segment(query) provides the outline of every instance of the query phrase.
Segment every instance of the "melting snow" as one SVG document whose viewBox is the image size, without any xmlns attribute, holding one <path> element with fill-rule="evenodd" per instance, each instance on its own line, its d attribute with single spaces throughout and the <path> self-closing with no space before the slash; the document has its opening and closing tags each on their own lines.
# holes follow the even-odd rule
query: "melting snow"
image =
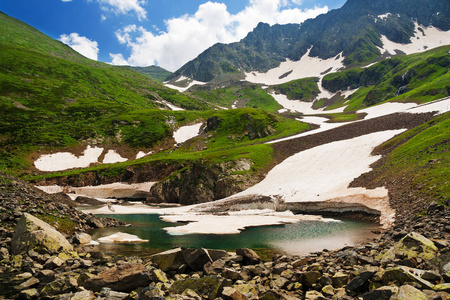
<svg viewBox="0 0 450 300">
<path fill-rule="evenodd" d="M 255 72 L 245 73 L 246 77 L 245 80 L 254 83 L 259 83 L 269 85 L 281 84 L 292 80 L 310 77 L 318 77 L 322 76 L 324 72 L 330 73 L 335 72 L 344 67 L 343 63 L 344 57 L 342 53 L 334 57 L 325 60 L 317 57 L 311 57 L 309 56 L 312 46 L 302 57 L 299 61 L 293 61 L 287 60 L 286 62 L 282 62 L 279 67 L 270 70 L 265 73 Z M 286 73 L 291 72 L 288 76 L 282 77 Z"/>
<path fill-rule="evenodd" d="M 114 163 L 123 162 L 127 161 L 128 159 L 121 156 L 113 150 L 109 150 L 106 154 L 103 160 L 103 163 L 106 164 L 110 164 Z"/>
<path fill-rule="evenodd" d="M 140 243 L 144 242 L 148 242 L 148 240 L 144 240 L 139 238 L 138 236 L 120 232 L 119 232 L 112 235 L 104 237 L 98 239 L 99 242 L 104 243 L 133 243 L 140 242 Z"/>
<path fill-rule="evenodd" d="M 34 163 L 36 168 L 41 171 L 60 171 L 75 168 L 83 168 L 87 167 L 92 163 L 98 162 L 98 157 L 103 153 L 103 148 L 94 147 L 88 146 L 84 151 L 82 156 L 78 157 L 71 153 L 67 152 L 61 152 L 53 154 L 43 155 L 38 159 Z"/>
<path fill-rule="evenodd" d="M 198 124 L 180 127 L 179 129 L 174 132 L 173 136 L 177 144 L 178 143 L 182 143 L 198 135 L 199 135 L 200 129 L 202 125 L 202 123 L 198 123 Z"/>
<path fill-rule="evenodd" d="M 392 55 L 396 54 L 395 49 L 403 52 L 406 54 L 410 54 L 414 53 L 421 52 L 449 44 L 450 40 L 450 31 L 442 31 L 432 26 L 428 27 L 419 26 L 418 23 L 415 23 L 415 35 L 411 39 L 411 43 L 407 44 L 401 44 L 390 41 L 386 36 L 382 35 L 383 48 L 379 48 L 382 53 L 387 52 Z M 419 30 L 419 28 L 423 30 L 424 34 Z"/>
</svg>

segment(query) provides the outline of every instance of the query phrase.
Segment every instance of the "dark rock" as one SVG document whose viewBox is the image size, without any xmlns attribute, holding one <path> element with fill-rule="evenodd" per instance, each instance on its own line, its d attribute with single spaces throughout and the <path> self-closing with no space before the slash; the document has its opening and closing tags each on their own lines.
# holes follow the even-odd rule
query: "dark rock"
<svg viewBox="0 0 450 300">
<path fill-rule="evenodd" d="M 372 291 L 363 295 L 363 300 L 388 300 L 397 292 L 398 288 L 390 286 L 385 286 L 387 287 L 382 287 Z"/>
<path fill-rule="evenodd" d="M 98 292 L 104 287 L 110 288 L 115 291 L 122 292 L 130 292 L 136 288 L 146 286 L 152 281 L 150 272 L 144 265 L 136 264 L 127 264 L 129 263 L 113 267 L 102 272 L 93 278 L 89 278 L 84 282 L 84 286 L 86 289 Z"/>
<path fill-rule="evenodd" d="M 170 250 L 153 255 L 150 257 L 151 261 L 157 265 L 161 270 L 165 272 L 173 270 L 178 270 L 181 266 L 185 264 L 184 256 L 181 248 L 176 248 Z"/>
<path fill-rule="evenodd" d="M 190 289 L 201 295 L 208 297 L 208 299 L 214 299 L 219 296 L 220 296 L 223 290 L 225 281 L 224 279 L 216 276 L 205 276 L 201 278 L 193 278 L 182 280 L 175 281 L 170 288 L 170 292 L 177 294 L 183 293 L 186 289 Z"/>
<path fill-rule="evenodd" d="M 251 249 L 245 248 L 240 248 L 236 250 L 236 254 L 242 256 L 244 261 L 244 264 L 248 265 L 252 265 L 257 264 L 261 261 L 260 257 L 256 254 L 256 252 Z"/>
<path fill-rule="evenodd" d="M 364 289 L 365 286 L 368 286 L 368 281 L 377 271 L 378 270 L 371 268 L 373 269 L 368 269 L 360 271 L 360 274 L 353 279 L 349 283 L 346 287 L 347 290 L 353 291 L 357 291 L 361 289 Z"/>
<path fill-rule="evenodd" d="M 184 260 L 186 263 L 192 270 L 197 271 L 201 271 L 204 269 L 204 265 L 207 263 L 211 263 L 213 261 L 210 256 L 207 249 L 201 248 L 197 249 L 182 249 L 182 253 L 184 258 Z"/>
</svg>

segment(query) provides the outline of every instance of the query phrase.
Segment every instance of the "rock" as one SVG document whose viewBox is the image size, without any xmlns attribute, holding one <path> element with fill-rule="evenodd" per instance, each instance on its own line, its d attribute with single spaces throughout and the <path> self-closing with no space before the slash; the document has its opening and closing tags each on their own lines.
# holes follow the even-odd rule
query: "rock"
<svg viewBox="0 0 450 300">
<path fill-rule="evenodd" d="M 235 281 L 240 279 L 242 278 L 239 272 L 233 269 L 227 268 L 223 268 L 221 275 L 225 278 Z"/>
<path fill-rule="evenodd" d="M 439 273 L 433 271 L 427 270 L 421 275 L 421 278 L 428 281 L 432 283 L 439 283 L 441 279 L 441 277 Z"/>
<path fill-rule="evenodd" d="M 50 258 L 45 262 L 44 267 L 44 268 L 49 269 L 54 269 L 59 267 L 63 265 L 64 263 L 64 261 L 58 257 L 55 256 Z"/>
<path fill-rule="evenodd" d="M 92 300 L 97 299 L 92 291 L 81 291 L 74 294 L 71 293 L 66 295 L 61 295 L 57 298 L 60 300 Z"/>
<path fill-rule="evenodd" d="M 39 293 L 37 289 L 35 288 L 31 289 L 29 289 L 21 291 L 19 294 L 17 299 L 20 300 L 31 300 L 36 299 L 39 297 Z"/>
<path fill-rule="evenodd" d="M 440 292 L 445 292 L 450 293 L 450 283 L 441 283 L 443 284 L 439 284 L 434 287 L 434 290 Z"/>
<path fill-rule="evenodd" d="M 347 284 L 349 280 L 349 275 L 345 274 L 341 272 L 339 272 L 332 276 L 332 283 L 333 287 L 338 288 L 340 288 L 346 285 L 348 285 Z"/>
<path fill-rule="evenodd" d="M 177 294 L 181 294 L 187 289 L 191 289 L 200 295 L 208 297 L 208 299 L 214 299 L 222 293 L 224 285 L 224 279 L 217 276 L 205 276 L 201 278 L 193 278 L 182 280 L 175 281 L 170 288 L 170 292 Z"/>
<path fill-rule="evenodd" d="M 397 300 L 428 300 L 428 298 L 424 293 L 410 285 L 404 285 L 399 288 L 398 296 L 397 294 Z"/>
<path fill-rule="evenodd" d="M 73 242 L 77 244 L 87 244 L 91 243 L 92 239 L 90 235 L 86 233 L 76 233 L 74 237 Z"/>
<path fill-rule="evenodd" d="M 28 289 L 33 286 L 37 285 L 40 281 L 36 278 L 32 277 L 27 280 L 19 285 L 15 286 L 14 285 L 14 289 L 19 290 L 23 290 Z"/>
<path fill-rule="evenodd" d="M 372 267 L 370 268 L 363 268 L 363 270 L 360 270 L 358 275 L 353 279 L 352 279 L 346 287 L 347 290 L 353 291 L 357 291 L 361 289 L 364 289 L 364 286 L 368 286 L 368 280 L 378 271 L 377 268 Z"/>
<path fill-rule="evenodd" d="M 161 270 L 165 272 L 173 270 L 177 270 L 184 264 L 185 264 L 183 253 L 181 248 L 176 248 L 170 250 L 153 255 L 150 257 L 151 261 L 157 265 Z"/>
<path fill-rule="evenodd" d="M 223 290 L 222 295 L 223 299 L 226 300 L 248 300 L 248 297 L 245 296 L 235 289 L 236 288 L 230 287 L 225 287 Z"/>
<path fill-rule="evenodd" d="M 417 233 L 411 232 L 404 237 L 396 244 L 384 254 L 378 256 L 377 259 L 383 262 L 390 260 L 394 260 L 398 256 L 403 256 L 409 259 L 413 259 L 420 258 L 426 260 L 430 260 L 436 257 L 438 249 L 432 241 Z"/>
<path fill-rule="evenodd" d="M 54 228 L 45 222 L 25 212 L 20 219 L 16 227 L 11 246 L 11 250 L 14 255 L 26 252 L 32 249 L 40 253 L 47 253 L 54 254 L 63 251 L 73 251 L 72 245 L 67 241 L 65 237 Z"/>
<path fill-rule="evenodd" d="M 155 286 L 150 286 L 152 287 L 147 287 L 142 290 L 139 294 L 139 300 L 151 300 L 164 299 L 164 293 L 159 287 Z"/>
<path fill-rule="evenodd" d="M 384 286 L 377 289 L 363 295 L 363 300 L 389 300 L 392 296 L 393 295 L 398 292 L 398 288 L 394 286 Z"/>
<path fill-rule="evenodd" d="M 99 294 L 99 299 L 112 300 L 121 300 L 126 298 L 130 295 L 128 293 L 124 293 L 113 291 L 109 288 L 102 288 L 102 289 Z"/>
<path fill-rule="evenodd" d="M 103 223 L 102 223 L 100 219 L 93 215 L 88 215 L 85 220 L 87 225 L 88 225 L 94 228 L 103 228 L 105 227 Z"/>
<path fill-rule="evenodd" d="M 249 265 L 253 265 L 257 264 L 261 261 L 260 257 L 256 254 L 256 252 L 251 249 L 245 248 L 240 248 L 236 250 L 236 254 L 242 256 L 244 264 Z"/>
<path fill-rule="evenodd" d="M 325 296 L 330 296 L 330 297 L 334 295 L 334 289 L 332 285 L 328 285 L 324 286 L 321 290 L 322 294 L 327 295 Z"/>
<path fill-rule="evenodd" d="M 327 298 L 325 298 L 323 294 L 319 292 L 314 290 L 309 290 L 311 291 L 307 291 L 305 296 L 305 300 L 327 300 Z"/>
<path fill-rule="evenodd" d="M 390 283 L 394 282 L 400 285 L 411 282 L 415 282 L 425 288 L 433 290 L 434 286 L 433 284 L 421 278 L 421 275 L 425 272 L 418 269 L 411 268 L 404 266 L 395 267 L 385 270 L 387 271 L 383 274 L 382 279 L 383 283 L 387 285 Z"/>
<path fill-rule="evenodd" d="M 204 270 L 207 275 L 217 275 L 221 273 L 225 266 L 225 261 L 221 259 L 217 260 L 212 262 L 212 263 L 210 262 L 206 264 L 205 263 Z"/>
<path fill-rule="evenodd" d="M 168 282 L 168 280 L 167 276 L 162 270 L 158 269 L 155 269 L 151 271 L 151 277 L 152 281 L 156 282 L 164 282 L 162 283 Z"/>
<path fill-rule="evenodd" d="M 309 287 L 310 287 L 319 282 L 319 278 L 320 279 L 322 275 L 320 272 L 316 271 L 309 271 L 311 272 L 307 272 L 303 273 L 303 283 L 304 283 Z"/>
<path fill-rule="evenodd" d="M 113 267 L 102 272 L 93 278 L 90 278 L 85 281 L 83 285 L 86 289 L 98 292 L 104 287 L 108 287 L 115 291 L 122 292 L 130 292 L 139 287 L 147 286 L 152 281 L 150 272 L 146 269 L 144 265 L 138 264 L 130 264 L 125 264 Z"/>
<path fill-rule="evenodd" d="M 54 296 L 68 292 L 69 287 L 68 289 L 66 282 L 64 278 L 60 278 L 47 284 L 41 291 L 40 296 L 43 297 L 47 297 Z"/>
<path fill-rule="evenodd" d="M 213 261 L 210 256 L 207 249 L 201 248 L 197 249 L 182 249 L 182 253 L 184 258 L 184 260 L 186 263 L 192 270 L 197 271 L 201 271 L 204 269 L 204 265 L 207 263 L 211 263 Z"/>
</svg>

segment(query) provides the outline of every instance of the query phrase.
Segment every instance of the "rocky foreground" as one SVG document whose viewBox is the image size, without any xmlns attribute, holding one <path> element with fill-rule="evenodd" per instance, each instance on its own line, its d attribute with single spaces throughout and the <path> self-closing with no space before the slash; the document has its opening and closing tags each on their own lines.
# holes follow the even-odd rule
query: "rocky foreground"
<svg viewBox="0 0 450 300">
<path fill-rule="evenodd" d="M 398 220 L 393 228 L 382 235 L 380 239 L 364 245 L 332 251 L 327 250 L 304 257 L 278 255 L 267 261 L 262 261 L 255 252 L 249 249 L 238 249 L 234 252 L 202 249 L 173 249 L 153 256 L 145 260 L 133 257 L 108 257 L 89 246 L 90 236 L 82 232 L 92 227 L 124 225 L 110 220 L 102 220 L 92 216 L 87 216 L 55 200 L 21 181 L 4 176 L 0 185 L 0 216 L 3 226 L 0 230 L 0 299 L 201 299 L 409 299 L 448 299 L 450 295 L 450 210 L 445 206 L 431 204 L 426 212 L 408 220 Z M 73 222 L 73 229 L 63 234 L 35 216 L 45 216 L 49 214 L 62 220 L 68 216 Z M 61 232 L 63 226 L 56 222 Z"/>
</svg>

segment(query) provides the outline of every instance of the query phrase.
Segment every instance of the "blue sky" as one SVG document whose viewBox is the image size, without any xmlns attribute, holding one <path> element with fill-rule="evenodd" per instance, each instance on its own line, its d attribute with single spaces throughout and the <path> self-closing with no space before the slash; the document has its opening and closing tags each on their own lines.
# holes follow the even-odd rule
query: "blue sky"
<svg viewBox="0 0 450 300">
<path fill-rule="evenodd" d="M 89 58 L 109 63 L 145 66 L 150 65 L 158 65 L 169 70 L 174 71 L 209 47 L 218 42 L 227 43 L 239 41 L 261 21 L 271 24 L 300 23 L 306 19 L 342 6 L 346 0 L 218 0 L 214 1 L 198 0 L 0 0 L 0 11 L 27 23 L 55 39 L 62 41 Z"/>
</svg>

